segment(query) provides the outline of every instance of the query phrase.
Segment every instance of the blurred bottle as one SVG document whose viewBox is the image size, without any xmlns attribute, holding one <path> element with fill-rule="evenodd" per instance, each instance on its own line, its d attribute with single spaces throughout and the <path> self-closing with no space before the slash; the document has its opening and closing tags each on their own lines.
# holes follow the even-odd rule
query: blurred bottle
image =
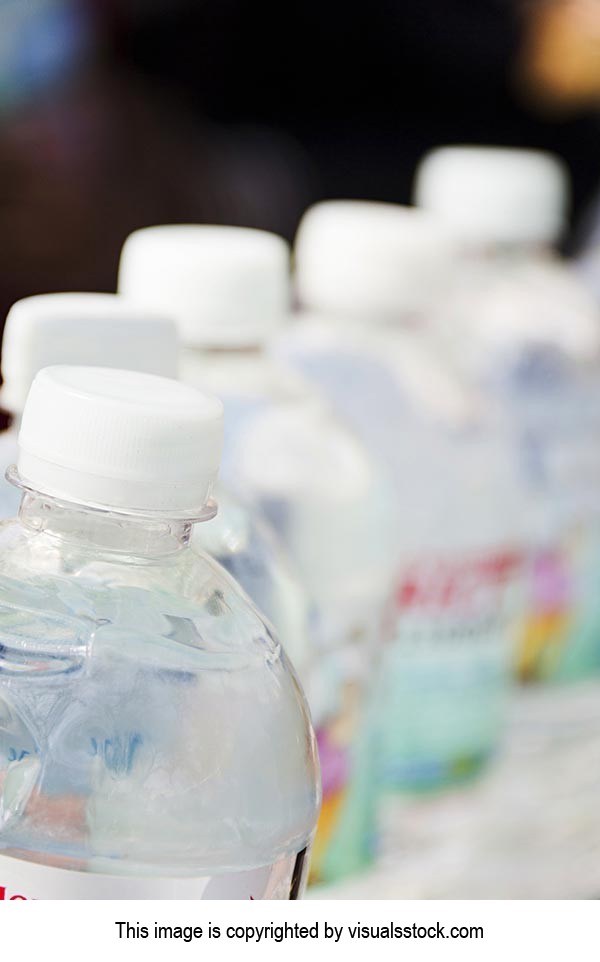
<svg viewBox="0 0 600 962">
<path fill-rule="evenodd" d="M 20 492 L 3 477 L 7 467 L 16 462 L 18 433 L 24 404 L 36 373 L 44 367 L 60 363 L 117 368 L 175 377 L 178 370 L 178 338 L 175 323 L 152 311 L 133 307 L 117 295 L 88 293 L 34 295 L 17 302 L 8 314 L 3 338 L 2 367 L 4 383 L 1 400 L 12 416 L 11 427 L 0 435 L 0 519 L 15 516 L 20 502 Z M 274 624 L 297 670 L 305 678 L 310 660 L 311 604 L 283 548 L 266 521 L 230 493 L 218 487 L 219 513 L 194 530 L 198 544 L 228 570 L 258 607 Z"/>
<path fill-rule="evenodd" d="M 19 517 L 0 526 L 0 870 L 4 886 L 25 899 L 292 899 L 300 897 L 320 800 L 316 747 L 304 697 L 280 643 L 238 586 L 191 541 L 192 526 L 215 514 L 212 496 L 222 438 L 222 407 L 219 401 L 170 379 L 109 368 L 53 366 L 37 374 L 25 404 L 13 481 L 23 491 Z"/>
<path fill-rule="evenodd" d="M 510 420 L 518 453 L 517 466 L 528 501 L 529 537 L 535 548 L 531 585 L 531 613 L 519 655 L 518 672 L 523 679 L 581 676 L 600 667 L 600 597 L 597 571 L 600 557 L 600 444 L 597 439 L 600 422 L 600 318 L 590 295 L 552 248 L 566 221 L 568 187 L 564 170 L 555 157 L 532 151 L 477 147 L 450 147 L 434 151 L 424 159 L 417 177 L 416 200 L 450 227 L 462 243 L 463 261 L 453 295 L 447 299 L 440 334 L 446 352 L 463 375 L 497 401 Z"/>
<path fill-rule="evenodd" d="M 225 405 L 224 479 L 234 490 L 243 491 L 271 522 L 283 540 L 318 610 L 318 661 L 307 690 L 315 721 L 323 774 L 324 802 L 313 862 L 314 877 L 325 881 L 357 868 L 370 859 L 372 847 L 372 784 L 368 743 L 356 737 L 362 690 L 371 668 L 370 644 L 389 582 L 391 550 L 386 486 L 360 442 L 339 422 L 321 398 L 306 383 L 270 358 L 265 348 L 284 318 L 289 306 L 289 250 L 282 238 L 258 230 L 192 226 L 150 228 L 133 234 L 125 244 L 120 271 L 120 292 L 137 303 L 167 310 L 177 317 L 184 346 L 183 378 L 219 394 Z"/>
<path fill-rule="evenodd" d="M 278 351 L 326 390 L 338 410 L 349 418 L 376 455 L 386 460 L 394 477 L 398 529 L 397 575 L 385 627 L 386 638 L 377 703 L 381 779 L 385 788 L 423 792 L 474 776 L 495 751 L 502 729 L 512 650 L 512 594 L 517 582 L 522 542 L 517 494 L 510 478 L 510 462 L 502 432 L 492 430 L 481 399 L 466 390 L 436 353 L 432 313 L 453 265 L 453 241 L 424 213 L 397 206 L 362 202 L 331 202 L 318 205 L 305 214 L 296 241 L 296 291 L 301 310 L 294 324 L 279 338 Z"/>
<path fill-rule="evenodd" d="M 6 319 L 2 343 L 2 404 L 12 418 L 9 428 L 0 435 L 0 520 L 16 515 L 22 494 L 5 479 L 4 472 L 17 460 L 17 440 L 23 411 L 29 390 L 37 372 L 44 367 L 59 363 L 120 368 L 172 377 L 177 375 L 177 332 L 172 321 L 155 313 L 130 309 L 122 299 L 113 295 L 88 293 L 38 295 L 22 299 L 13 305 Z"/>
<path fill-rule="evenodd" d="M 284 644 L 286 653 L 291 660 L 303 684 L 308 684 L 315 656 L 312 641 L 317 616 L 315 608 L 288 553 L 273 527 L 255 506 L 234 494 L 224 484 L 218 484 L 216 489 L 219 507 L 217 515 L 194 530 L 195 544 L 216 560 L 225 568 L 273 625 Z"/>
</svg>

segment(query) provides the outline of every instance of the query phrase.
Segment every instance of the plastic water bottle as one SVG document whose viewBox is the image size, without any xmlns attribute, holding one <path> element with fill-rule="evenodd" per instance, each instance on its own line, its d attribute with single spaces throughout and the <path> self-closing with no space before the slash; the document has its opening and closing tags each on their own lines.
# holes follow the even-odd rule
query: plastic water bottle
<svg viewBox="0 0 600 962">
<path fill-rule="evenodd" d="M 524 633 L 517 665 L 524 680 L 581 677 L 600 668 L 600 609 L 597 576 L 600 542 L 600 445 L 597 440 L 600 423 L 600 314 L 582 282 L 552 250 L 566 219 L 569 192 L 565 173 L 558 159 L 540 152 L 484 147 L 456 147 L 438 149 L 425 158 L 418 173 L 416 194 L 419 204 L 442 219 L 461 241 L 463 255 L 455 289 L 441 314 L 441 334 L 447 356 L 452 357 L 461 375 L 478 386 L 503 409 L 511 423 L 518 453 L 518 470 L 529 501 L 530 539 L 535 551 L 530 588 L 530 617 Z"/>
<path fill-rule="evenodd" d="M 169 377 L 177 377 L 179 347 L 176 326 L 167 316 L 157 315 L 152 308 L 140 310 L 117 295 L 90 293 L 63 293 L 41 295 L 25 298 L 13 305 L 6 320 L 2 350 L 3 387 L 0 399 L 12 416 L 11 428 L 0 435 L 0 518 L 12 517 L 18 512 L 21 492 L 4 478 L 5 468 L 16 462 L 18 429 L 26 398 L 36 372 L 53 363 L 121 368 Z M 230 493 L 218 487 L 219 510 L 215 518 L 193 529 L 197 543 L 228 570 L 286 640 L 286 649 L 301 677 L 305 676 L 310 664 L 310 636 L 312 621 L 312 606 L 282 546 L 267 522 Z"/>
<path fill-rule="evenodd" d="M 0 527 L 0 883 L 8 899 L 287 899 L 300 897 L 319 804 L 316 749 L 304 697 L 279 641 L 228 575 L 193 546 L 192 526 L 211 517 L 217 508 L 210 496 L 217 473 L 222 434 L 222 407 L 216 399 L 166 378 L 103 368 L 52 367 L 36 375 L 22 418 L 17 466 L 10 477 L 23 494 L 18 518 Z"/>
<path fill-rule="evenodd" d="M 325 881 L 361 866 L 372 855 L 372 776 L 365 766 L 371 755 L 356 735 L 363 686 L 372 661 L 369 647 L 389 583 L 390 529 L 383 480 L 362 444 L 334 415 L 319 395 L 304 381 L 270 358 L 266 347 L 290 308 L 289 250 L 283 239 L 263 231 L 190 225 L 152 228 L 132 234 L 124 247 L 120 272 L 120 291 L 134 302 L 170 311 L 177 319 L 184 347 L 183 378 L 191 383 L 205 386 L 222 398 L 225 408 L 225 435 L 222 477 L 231 488 L 247 495 L 277 530 L 317 608 L 317 659 L 308 690 L 319 743 L 324 789 L 324 806 L 313 859 L 314 877 Z"/>
<path fill-rule="evenodd" d="M 293 563 L 271 524 L 253 507 L 234 495 L 222 483 L 216 487 L 219 510 L 215 517 L 194 529 L 195 544 L 221 564 L 241 586 L 247 594 L 274 626 L 279 637 L 284 638 L 286 651 L 304 685 L 309 684 L 316 656 L 313 641 L 317 616 L 315 606 L 303 585 Z"/>
<path fill-rule="evenodd" d="M 512 464 L 501 424 L 496 424 L 480 396 L 467 390 L 437 351 L 432 312 L 439 293 L 452 270 L 454 243 L 425 213 L 396 206 L 362 202 L 328 202 L 312 208 L 303 218 L 296 241 L 296 291 L 300 310 L 293 324 L 280 336 L 278 352 L 321 386 L 339 411 L 349 418 L 376 455 L 387 461 L 393 475 L 399 515 L 397 574 L 388 611 L 377 708 L 379 733 L 379 777 L 385 790 L 426 791 L 471 778 L 494 755 L 502 732 L 518 608 L 513 598 L 522 558 L 519 492 L 512 481 Z"/>
</svg>

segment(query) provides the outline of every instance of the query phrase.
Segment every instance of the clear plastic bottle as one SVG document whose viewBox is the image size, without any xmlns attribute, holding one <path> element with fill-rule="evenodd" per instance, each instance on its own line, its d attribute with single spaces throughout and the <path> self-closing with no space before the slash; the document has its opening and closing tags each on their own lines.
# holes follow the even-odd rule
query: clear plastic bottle
<svg viewBox="0 0 600 962">
<path fill-rule="evenodd" d="M 326 880 L 359 867 L 372 856 L 372 777 L 363 764 L 369 755 L 356 735 L 362 689 L 372 660 L 369 647 L 389 581 L 391 538 L 384 480 L 357 438 L 344 427 L 312 387 L 269 357 L 266 346 L 289 310 L 289 250 L 283 239 L 261 231 L 190 225 L 152 228 L 132 234 L 124 247 L 119 280 L 121 292 L 140 305 L 153 304 L 176 315 L 184 346 L 183 379 L 218 393 L 225 405 L 224 479 L 233 489 L 243 491 L 276 528 L 317 608 L 317 658 L 308 689 L 319 742 L 324 788 L 324 805 L 313 861 L 315 878 Z"/>
<path fill-rule="evenodd" d="M 284 638 L 286 651 L 304 685 L 308 685 L 314 668 L 315 654 L 313 641 L 317 618 L 316 607 L 302 583 L 294 565 L 272 525 L 251 505 L 232 493 L 221 483 L 215 488 L 220 511 L 215 517 L 194 529 L 195 544 L 220 563 L 241 586 L 258 608 L 273 624 L 279 637 Z"/>
<path fill-rule="evenodd" d="M 18 512 L 20 492 L 4 478 L 5 469 L 16 461 L 18 429 L 27 394 L 36 373 L 45 366 L 56 364 L 91 365 L 121 368 L 169 377 L 177 377 L 179 361 L 179 345 L 176 327 L 173 321 L 149 308 L 142 310 L 131 305 L 118 295 L 90 293 L 55 293 L 24 298 L 12 306 L 6 321 L 2 349 L 3 390 L 0 398 L 12 417 L 11 427 L 0 435 L 0 518 L 12 517 Z M 221 486 L 218 490 L 219 512 L 215 518 L 193 529 L 198 544 L 228 570 L 286 640 L 286 649 L 301 677 L 305 677 L 310 663 L 310 635 L 312 624 L 312 605 L 280 543 L 266 521 Z"/>
<path fill-rule="evenodd" d="M 0 527 L 0 880 L 9 897 L 41 899 L 298 899 L 320 802 L 316 749 L 303 693 L 277 639 L 230 577 L 193 545 L 192 525 L 212 517 L 216 508 L 210 497 L 218 467 L 223 412 L 218 400 L 166 378 L 102 368 L 53 367 L 38 373 L 27 401 L 20 430 L 18 463 L 10 478 L 23 492 L 19 518 Z"/>
<path fill-rule="evenodd" d="M 463 247 L 455 288 L 440 314 L 440 337 L 461 375 L 501 406 L 512 426 L 518 453 L 518 468 L 529 503 L 530 537 L 535 553 L 532 571 L 530 613 L 517 663 L 523 680 L 574 678 L 596 673 L 600 665 L 600 608 L 596 576 L 600 538 L 600 446 L 596 441 L 600 424 L 600 314 L 582 283 L 553 250 L 567 217 L 568 191 L 566 175 L 558 159 L 540 152 L 486 147 L 447 147 L 433 152 L 424 159 L 418 172 L 416 194 L 418 202 L 452 229 Z"/>
<path fill-rule="evenodd" d="M 349 418 L 376 455 L 387 460 L 394 479 L 399 522 L 397 576 L 388 611 L 377 705 L 381 780 L 385 788 L 420 793 L 473 777 L 494 753 L 502 734 L 513 650 L 523 538 L 518 488 L 512 481 L 512 464 L 505 432 L 478 395 L 465 388 L 436 349 L 432 310 L 453 265 L 453 242 L 426 214 L 397 206 L 362 202 L 327 202 L 314 207 L 304 216 L 296 241 L 296 292 L 301 311 L 279 340 L 277 351 L 323 388 L 338 410 Z"/>
</svg>

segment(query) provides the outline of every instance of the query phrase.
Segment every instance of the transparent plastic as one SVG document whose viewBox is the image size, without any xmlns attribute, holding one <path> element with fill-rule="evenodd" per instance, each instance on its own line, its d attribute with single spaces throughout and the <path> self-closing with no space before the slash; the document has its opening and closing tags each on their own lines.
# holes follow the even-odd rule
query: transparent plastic
<svg viewBox="0 0 600 962">
<path fill-rule="evenodd" d="M 600 627 L 596 571 L 599 548 L 600 493 L 600 451 L 597 440 L 600 423 L 600 318 L 594 303 L 574 273 L 550 251 L 540 247 L 492 246 L 466 249 L 455 290 L 440 313 L 440 338 L 461 376 L 478 386 L 503 411 L 514 439 L 515 467 L 527 504 L 530 522 L 528 536 L 533 552 L 529 590 L 529 616 L 517 661 L 518 675 L 526 681 L 576 678 L 595 673 L 600 666 Z"/>
<path fill-rule="evenodd" d="M 289 898 L 301 895 L 306 850 L 310 846 L 319 807 L 318 764 L 308 709 L 295 674 L 275 635 L 228 574 L 194 545 L 191 524 L 78 507 L 25 490 L 19 517 L 0 526 L 0 855 L 73 872 L 143 879 L 227 877 L 291 860 L 293 870 L 268 898 Z"/>
<path fill-rule="evenodd" d="M 312 660 L 315 615 L 314 608 L 275 533 L 263 518 L 221 486 L 218 491 L 219 510 L 215 517 L 193 528 L 193 537 L 197 545 L 226 569 L 244 590 L 257 607 L 273 624 L 279 637 L 285 638 L 286 651 L 305 685 Z M 5 477 L 4 471 L 17 461 L 18 448 L 17 439 L 17 422 L 0 435 L 0 520 L 12 518 L 18 513 L 21 497 L 20 490 Z"/>
<path fill-rule="evenodd" d="M 466 390 L 437 351 L 420 317 L 399 313 L 397 319 L 300 315 L 276 346 L 277 352 L 325 391 L 332 404 L 348 419 L 377 458 L 385 460 L 394 479 L 396 503 L 390 521 L 397 533 L 396 574 L 384 624 L 380 674 L 375 711 L 379 736 L 378 777 L 386 790 L 429 791 L 474 776 L 495 753 L 502 735 L 519 614 L 523 535 L 523 507 L 513 477 L 507 436 L 479 395 Z"/>
<path fill-rule="evenodd" d="M 256 605 L 275 627 L 278 636 L 285 639 L 285 648 L 304 686 L 309 685 L 314 669 L 317 617 L 316 610 L 276 533 L 263 517 L 220 485 L 217 494 L 219 510 L 215 518 L 194 527 L 193 536 L 196 544 L 226 569 Z"/>
<path fill-rule="evenodd" d="M 372 855 L 373 827 L 363 831 L 346 831 L 345 825 L 369 822 L 372 811 L 373 780 L 366 776 L 355 777 L 357 740 L 362 694 L 373 663 L 371 647 L 391 580 L 396 533 L 390 523 L 391 488 L 362 443 L 339 421 L 317 393 L 306 382 L 268 357 L 262 350 L 185 350 L 182 361 L 182 379 L 218 394 L 225 406 L 225 435 L 221 474 L 223 482 L 253 503 L 276 530 L 316 607 L 317 651 L 309 686 L 309 698 L 318 736 L 325 791 L 320 835 L 315 846 L 314 875 L 328 879 L 368 861 Z"/>
<path fill-rule="evenodd" d="M 229 488 L 254 503 L 277 531 L 319 610 L 321 641 L 327 648 L 344 641 L 350 633 L 363 633 L 376 614 L 386 590 L 395 545 L 387 524 L 391 490 L 362 443 L 337 417 L 308 383 L 258 350 L 186 351 L 182 361 L 182 379 L 215 392 L 225 405 L 225 439 L 220 477 Z"/>
<path fill-rule="evenodd" d="M 5 520 L 16 516 L 20 507 L 21 495 L 19 489 L 8 481 L 5 472 L 8 467 L 16 463 L 18 450 L 17 440 L 18 432 L 17 421 L 13 420 L 5 430 L 0 433 L 0 520 Z"/>
</svg>

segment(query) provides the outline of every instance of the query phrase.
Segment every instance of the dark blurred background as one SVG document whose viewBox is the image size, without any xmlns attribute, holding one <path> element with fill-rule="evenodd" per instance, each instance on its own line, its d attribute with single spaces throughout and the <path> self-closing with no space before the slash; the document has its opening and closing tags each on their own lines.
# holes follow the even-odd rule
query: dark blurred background
<svg viewBox="0 0 600 962">
<path fill-rule="evenodd" d="M 573 177 L 572 247 L 585 230 L 587 213 L 600 181 L 600 5 L 597 0 L 374 0 L 364 4 L 327 0 L 307 0 L 292 6 L 265 0 L 0 0 L 0 319 L 14 299 L 36 292 L 71 289 L 114 290 L 120 245 L 130 230 L 156 222 L 203 221 L 265 227 L 292 237 L 302 211 L 310 203 L 328 197 L 354 197 L 409 202 L 415 165 L 425 149 L 446 142 L 478 142 L 547 148 L 564 157 Z"/>
</svg>

